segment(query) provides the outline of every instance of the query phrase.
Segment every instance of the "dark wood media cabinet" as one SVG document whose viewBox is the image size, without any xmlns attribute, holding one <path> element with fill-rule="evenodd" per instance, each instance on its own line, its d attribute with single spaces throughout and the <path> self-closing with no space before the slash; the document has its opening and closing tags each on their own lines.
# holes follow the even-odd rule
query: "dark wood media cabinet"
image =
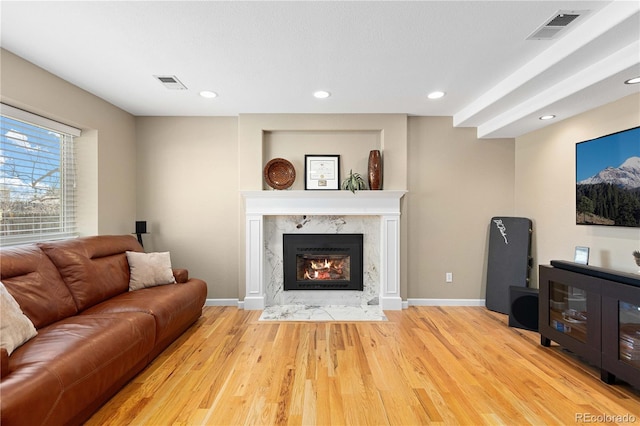
<svg viewBox="0 0 640 426">
<path fill-rule="evenodd" d="M 608 269 L 562 261 L 551 261 L 551 265 L 539 265 L 539 331 L 541 335 L 541 345 L 548 347 L 552 340 L 576 354 L 600 369 L 602 380 L 609 384 L 615 383 L 616 377 L 640 389 L 640 275 L 615 271 Z"/>
</svg>

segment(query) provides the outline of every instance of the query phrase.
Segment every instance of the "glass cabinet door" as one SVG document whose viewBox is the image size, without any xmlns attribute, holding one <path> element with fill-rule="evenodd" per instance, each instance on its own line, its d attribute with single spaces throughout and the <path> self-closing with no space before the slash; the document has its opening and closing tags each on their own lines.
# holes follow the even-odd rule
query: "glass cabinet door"
<svg viewBox="0 0 640 426">
<path fill-rule="evenodd" d="M 619 301 L 619 312 L 618 316 L 619 326 L 619 359 L 622 361 L 640 369 L 640 306 L 622 301 Z"/>
<path fill-rule="evenodd" d="M 574 338 L 583 343 L 587 343 L 587 320 L 588 316 L 587 301 L 587 291 L 558 282 L 550 281 L 550 307 L 549 324 L 551 328 Z M 640 349 L 640 345 L 635 347 Z"/>
</svg>

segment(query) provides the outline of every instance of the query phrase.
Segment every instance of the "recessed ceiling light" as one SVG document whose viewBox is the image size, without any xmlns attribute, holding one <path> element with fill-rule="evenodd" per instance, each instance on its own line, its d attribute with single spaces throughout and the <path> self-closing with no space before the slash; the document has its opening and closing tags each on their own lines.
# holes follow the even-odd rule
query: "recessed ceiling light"
<svg viewBox="0 0 640 426">
<path fill-rule="evenodd" d="M 544 115 L 538 118 L 541 120 L 548 120 L 552 119 L 556 117 L 555 115 Z"/>
<path fill-rule="evenodd" d="M 217 93 L 216 93 L 212 91 L 201 91 L 199 95 L 205 98 L 215 98 L 218 96 Z"/>
<path fill-rule="evenodd" d="M 318 91 L 314 92 L 313 96 L 319 99 L 324 99 L 329 97 L 332 95 L 327 91 Z"/>
<path fill-rule="evenodd" d="M 625 81 L 624 83 L 627 84 L 636 84 L 640 83 L 640 76 L 638 77 L 632 78 Z"/>
<path fill-rule="evenodd" d="M 438 99 L 442 98 L 445 94 L 445 92 L 439 91 L 435 91 L 430 93 L 426 96 L 430 99 Z"/>
</svg>

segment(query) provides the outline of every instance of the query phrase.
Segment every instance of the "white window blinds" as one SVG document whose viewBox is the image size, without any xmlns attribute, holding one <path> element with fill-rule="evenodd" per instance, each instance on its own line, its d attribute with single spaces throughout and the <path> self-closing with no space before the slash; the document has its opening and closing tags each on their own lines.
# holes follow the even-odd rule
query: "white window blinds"
<svg viewBox="0 0 640 426">
<path fill-rule="evenodd" d="M 40 241 L 69 238 L 76 236 L 76 177 L 73 136 L 80 136 L 80 130 L 6 105 L 1 103 L 0 126 L 0 245 L 5 246 Z"/>
</svg>

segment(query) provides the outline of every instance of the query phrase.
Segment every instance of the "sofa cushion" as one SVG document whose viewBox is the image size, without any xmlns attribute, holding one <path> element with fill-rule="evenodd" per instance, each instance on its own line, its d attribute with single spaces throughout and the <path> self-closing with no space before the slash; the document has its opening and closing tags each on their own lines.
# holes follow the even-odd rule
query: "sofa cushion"
<svg viewBox="0 0 640 426">
<path fill-rule="evenodd" d="M 129 283 L 129 268 L 125 253 L 127 251 L 136 251 L 141 252 L 142 248 L 133 235 L 123 235 L 121 236 L 102 236 L 84 237 L 70 240 L 38 244 L 57 267 L 64 281 L 68 287 L 76 303 L 77 307 L 81 311 L 121 293 L 128 291 Z"/>
<path fill-rule="evenodd" d="M 19 246 L 0 248 L 0 279 L 4 284 L 9 293 L 14 297 L 22 311 L 33 323 L 35 327 L 39 329 L 66 317 L 76 314 L 78 310 L 72 296 L 55 266 L 40 248 L 32 244 Z"/>
<path fill-rule="evenodd" d="M 6 349 L 10 356 L 14 349 L 22 345 L 35 336 L 37 332 L 32 322 L 24 315 L 15 299 L 9 294 L 4 285 L 0 281 L 0 346 Z"/>
<path fill-rule="evenodd" d="M 77 315 L 61 321 L 40 330 L 38 335 L 27 344 L 17 349 L 9 359 L 9 373 L 0 384 L 2 424 L 63 424 L 74 423 L 79 407 L 89 406 L 95 408 L 114 393 L 126 381 L 142 369 L 147 362 L 154 343 L 155 325 L 153 317 L 145 313 L 131 312 L 107 315 Z"/>
<path fill-rule="evenodd" d="M 166 284 L 177 283 L 173 274 L 169 252 L 143 253 L 127 251 L 126 254 L 130 270 L 129 290 L 132 291 Z"/>
<path fill-rule="evenodd" d="M 156 321 L 156 347 L 154 351 L 154 355 L 160 352 L 190 325 L 200 317 L 207 293 L 206 283 L 201 280 L 192 278 L 183 284 L 172 284 L 125 293 L 97 305 L 83 312 L 82 315 L 100 315 L 129 312 L 143 312 L 153 316 Z"/>
</svg>

